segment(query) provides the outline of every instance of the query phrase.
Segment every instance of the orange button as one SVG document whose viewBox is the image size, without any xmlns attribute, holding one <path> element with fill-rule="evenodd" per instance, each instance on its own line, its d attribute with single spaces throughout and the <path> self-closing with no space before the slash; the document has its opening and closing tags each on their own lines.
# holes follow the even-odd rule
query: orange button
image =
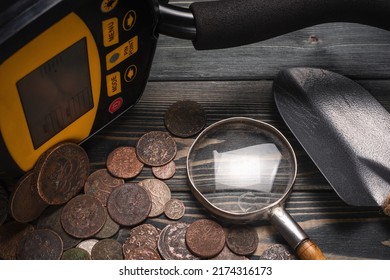
<svg viewBox="0 0 390 280">
<path fill-rule="evenodd" d="M 117 44 L 119 41 L 118 23 L 118 19 L 116 18 L 110 18 L 112 19 L 105 20 L 102 22 L 103 36 L 103 44 L 106 48 L 107 47 Z"/>
<path fill-rule="evenodd" d="M 120 46 L 108 54 L 106 56 L 106 67 L 108 71 L 131 56 L 135 54 L 138 50 L 138 36 L 136 36 L 131 39 Z"/>
<path fill-rule="evenodd" d="M 123 24 L 122 22 L 123 28 L 123 29 L 127 31 L 131 30 L 134 26 L 136 22 L 136 12 L 132 10 L 130 11 L 128 11 L 123 19 Z"/>
<path fill-rule="evenodd" d="M 107 91 L 107 95 L 109 96 L 113 96 L 120 93 L 121 91 L 121 77 L 120 72 L 115 72 L 106 76 Z"/>
<path fill-rule="evenodd" d="M 118 3 L 119 0 L 103 0 L 101 4 L 101 10 L 103 13 L 107 13 L 114 9 Z"/>
</svg>

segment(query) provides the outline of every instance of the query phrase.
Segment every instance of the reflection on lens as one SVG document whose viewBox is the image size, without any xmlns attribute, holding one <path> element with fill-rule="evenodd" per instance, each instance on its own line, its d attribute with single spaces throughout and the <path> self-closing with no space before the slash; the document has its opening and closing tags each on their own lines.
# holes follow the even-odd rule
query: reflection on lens
<svg viewBox="0 0 390 280">
<path fill-rule="evenodd" d="M 296 164 L 293 152 L 287 141 L 276 129 L 262 122 L 246 118 L 233 118 L 222 121 L 211 126 L 201 133 L 191 148 L 188 157 L 188 174 L 195 188 L 209 203 L 223 211 L 239 214 L 255 212 L 281 200 L 289 190 L 295 178 Z"/>
</svg>

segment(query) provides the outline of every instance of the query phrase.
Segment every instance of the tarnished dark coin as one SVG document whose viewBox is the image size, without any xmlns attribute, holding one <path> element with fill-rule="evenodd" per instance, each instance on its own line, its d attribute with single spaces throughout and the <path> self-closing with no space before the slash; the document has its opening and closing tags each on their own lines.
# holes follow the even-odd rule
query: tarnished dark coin
<svg viewBox="0 0 390 280">
<path fill-rule="evenodd" d="M 123 245 L 123 252 L 125 259 L 130 259 L 129 256 L 136 248 L 141 247 L 147 247 L 153 250 L 157 250 L 157 244 L 159 237 L 159 233 L 156 227 L 150 224 L 142 224 L 130 230 L 129 236 L 126 240 Z"/>
<path fill-rule="evenodd" d="M 136 152 L 139 160 L 146 164 L 150 166 L 161 166 L 166 164 L 173 160 L 177 152 L 177 148 L 175 140 L 171 137 L 168 133 L 159 131 L 152 131 L 143 135 L 138 141 L 136 147 Z"/>
<path fill-rule="evenodd" d="M 236 254 L 233 252 L 225 245 L 222 251 L 216 256 L 210 259 L 213 260 L 250 260 L 245 256 Z"/>
<path fill-rule="evenodd" d="M 170 224 L 163 228 L 160 234 L 158 242 L 158 250 L 164 260 L 195 260 L 200 259 L 194 255 L 188 250 L 185 239 L 186 232 L 189 224 L 183 223 L 178 223 L 176 224 Z"/>
<path fill-rule="evenodd" d="M 103 227 L 102 228 L 94 237 L 101 239 L 104 239 L 109 238 L 113 236 L 119 231 L 120 227 L 120 225 L 113 220 L 112 219 L 108 213 L 106 208 L 105 207 L 106 216 L 106 220 Z"/>
<path fill-rule="evenodd" d="M 155 177 L 162 180 L 166 180 L 172 178 L 174 175 L 176 171 L 176 165 L 174 161 L 173 160 L 169 162 L 169 163 L 162 166 L 156 166 L 152 167 L 152 172 Z"/>
<path fill-rule="evenodd" d="M 103 226 L 106 220 L 106 212 L 103 206 L 100 201 L 96 198 L 92 196 L 83 194 L 75 197 L 68 202 L 64 207 L 61 214 L 61 223 L 65 231 L 69 234 L 77 238 L 87 238 L 92 236 L 99 232 Z"/>
<path fill-rule="evenodd" d="M 260 259 L 265 260 L 295 260 L 298 258 L 291 252 L 290 248 L 285 245 L 281 244 L 274 244 L 263 252 L 260 257 Z"/>
<path fill-rule="evenodd" d="M 63 242 L 63 249 L 66 250 L 75 246 L 80 242 L 80 239 L 72 236 L 65 232 L 62 226 L 61 221 L 61 215 L 64 205 L 55 205 L 47 207 L 37 221 L 37 229 L 50 229 L 56 232 L 61 238 Z"/>
<path fill-rule="evenodd" d="M 164 213 L 166 217 L 172 220 L 178 220 L 184 216 L 185 212 L 185 206 L 183 202 L 181 200 L 177 199 L 170 199 L 165 205 L 164 209 Z"/>
<path fill-rule="evenodd" d="M 150 212 L 152 205 L 150 197 L 147 191 L 142 187 L 137 184 L 133 183 L 125 183 L 125 184 L 113 190 L 111 194 L 108 199 L 107 206 L 108 212 L 113 220 L 121 225 L 128 226 L 133 226 L 138 224 L 145 220 Z"/>
<path fill-rule="evenodd" d="M 133 147 L 124 146 L 115 149 L 108 155 L 106 163 L 107 168 L 110 173 L 114 176 L 121 178 L 125 178 L 127 179 L 136 177 L 142 170 L 144 166 L 142 162 L 138 160 L 135 148 Z"/>
<path fill-rule="evenodd" d="M 137 247 L 127 255 L 127 260 L 161 260 L 161 258 L 157 251 L 147 247 Z"/>
<path fill-rule="evenodd" d="M 120 178 L 113 177 L 106 169 L 99 169 L 88 176 L 87 180 L 84 186 L 84 193 L 94 196 L 100 200 L 105 207 L 109 196 L 113 189 L 120 186 L 124 184 L 124 180 Z"/>
<path fill-rule="evenodd" d="M 72 143 L 61 143 L 50 149 L 41 156 L 35 166 L 34 171 L 35 176 L 34 177 L 39 195 L 47 204 L 55 205 L 64 204 L 79 193 L 83 188 L 89 173 L 89 160 L 86 152 L 79 145 Z"/>
<path fill-rule="evenodd" d="M 126 227 L 121 227 L 123 228 L 120 228 L 117 234 L 113 237 L 112 238 L 117 241 L 121 244 L 123 245 L 130 235 L 130 228 Z"/>
<path fill-rule="evenodd" d="M 62 260 L 91 260 L 91 258 L 90 253 L 89 253 L 85 250 L 81 248 L 72 248 L 63 252 L 61 259 Z"/>
<path fill-rule="evenodd" d="M 94 239 L 88 239 L 80 242 L 77 246 L 77 248 L 80 248 L 86 251 L 91 255 L 92 247 L 93 249 L 94 245 L 100 240 Z"/>
<path fill-rule="evenodd" d="M 0 186 L 0 226 L 6 221 L 8 214 L 8 194 L 6 189 L 1 185 Z"/>
<path fill-rule="evenodd" d="M 91 253 L 91 258 L 94 260 L 123 260 L 122 249 L 122 245 L 118 242 L 116 240 L 110 239 L 103 239 L 96 243 L 93 247 Z"/>
<path fill-rule="evenodd" d="M 33 231 L 34 231 L 34 227 L 32 225 L 24 223 L 20 223 L 15 221 L 12 221 L 7 223 L 0 226 L 0 259 L 9 260 L 16 260 L 17 249 L 20 243 L 24 238 L 28 234 Z"/>
<path fill-rule="evenodd" d="M 201 219 L 194 222 L 188 227 L 185 238 L 189 250 L 194 254 L 202 258 L 210 258 L 215 256 L 222 251 L 225 244 L 225 233 L 221 225 L 212 220 L 208 219 Z"/>
<path fill-rule="evenodd" d="M 164 211 L 165 204 L 171 199 L 171 192 L 168 186 L 162 181 L 158 179 L 146 179 L 138 183 L 142 187 L 149 193 L 152 204 L 151 210 L 148 216 L 151 217 L 156 217 L 162 214 Z"/>
<path fill-rule="evenodd" d="M 258 241 L 259 243 L 258 236 L 256 231 L 253 227 L 245 226 L 235 226 L 227 229 L 226 239 L 226 243 L 230 250 L 239 255 L 249 255 L 255 252 L 258 246 Z"/>
<path fill-rule="evenodd" d="M 194 101 L 188 100 L 181 100 L 183 101 L 178 101 L 170 106 L 166 112 L 164 118 L 165 125 L 169 132 L 170 132 L 174 135 L 181 137 L 189 137 L 194 135 L 201 131 L 204 127 L 206 123 L 206 115 L 204 110 L 200 104 Z"/>
<path fill-rule="evenodd" d="M 18 181 L 10 197 L 9 207 L 9 211 L 12 217 L 17 221 L 23 223 L 30 222 L 38 218 L 42 213 L 48 205 L 38 194 L 36 189 L 34 192 L 33 189 L 37 185 L 32 185 L 34 173 L 32 172 L 28 172 Z"/>
<path fill-rule="evenodd" d="M 63 244 L 61 239 L 59 235 L 55 232 L 49 229 L 39 229 L 33 231 L 26 235 L 20 243 L 17 252 L 17 259 L 22 260 L 59 260 L 63 252 Z"/>
</svg>

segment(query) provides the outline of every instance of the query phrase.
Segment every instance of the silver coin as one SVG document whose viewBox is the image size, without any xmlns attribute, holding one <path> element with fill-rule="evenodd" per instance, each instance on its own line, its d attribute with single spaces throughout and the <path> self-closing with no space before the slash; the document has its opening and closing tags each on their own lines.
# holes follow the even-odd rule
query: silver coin
<svg viewBox="0 0 390 280">
<path fill-rule="evenodd" d="M 75 247 L 83 249 L 89 253 L 90 255 L 92 251 L 92 249 L 94 246 L 99 240 L 95 239 L 89 239 L 82 241 Z"/>
<path fill-rule="evenodd" d="M 280 244 L 276 244 L 274 245 L 273 245 L 267 249 L 261 254 L 260 259 L 265 260 L 296 260 L 297 258 L 290 250 L 286 245 Z"/>
<path fill-rule="evenodd" d="M 185 237 L 187 229 L 189 226 L 189 224 L 183 223 L 179 223 L 173 224 L 168 225 L 161 231 L 160 236 L 158 242 L 158 250 L 164 260 L 195 260 L 200 259 L 192 254 L 188 249 L 186 245 Z"/>
<path fill-rule="evenodd" d="M 183 217 L 185 212 L 185 207 L 184 203 L 180 200 L 176 199 L 170 199 L 165 205 L 164 212 L 167 218 L 171 219 L 172 220 L 177 220 Z"/>
<path fill-rule="evenodd" d="M 138 184 L 143 187 L 149 194 L 152 202 L 152 206 L 148 217 L 156 217 L 162 214 L 164 211 L 165 204 L 171 199 L 171 192 L 168 186 L 162 181 L 158 179 L 145 179 Z"/>
</svg>

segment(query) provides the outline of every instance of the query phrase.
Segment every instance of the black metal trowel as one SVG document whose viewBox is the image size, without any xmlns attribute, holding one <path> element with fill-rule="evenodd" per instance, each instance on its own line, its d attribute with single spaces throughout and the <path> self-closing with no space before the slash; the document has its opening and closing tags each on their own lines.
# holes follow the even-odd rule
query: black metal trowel
<svg viewBox="0 0 390 280">
<path fill-rule="evenodd" d="M 288 126 L 330 184 L 341 198 L 349 205 L 358 206 L 382 206 L 385 200 L 390 194 L 390 114 L 368 91 L 353 81 L 343 76 L 326 70 L 310 68 L 292 68 L 280 72 L 274 82 L 274 93 L 276 104 L 281 115 Z"/>
</svg>

